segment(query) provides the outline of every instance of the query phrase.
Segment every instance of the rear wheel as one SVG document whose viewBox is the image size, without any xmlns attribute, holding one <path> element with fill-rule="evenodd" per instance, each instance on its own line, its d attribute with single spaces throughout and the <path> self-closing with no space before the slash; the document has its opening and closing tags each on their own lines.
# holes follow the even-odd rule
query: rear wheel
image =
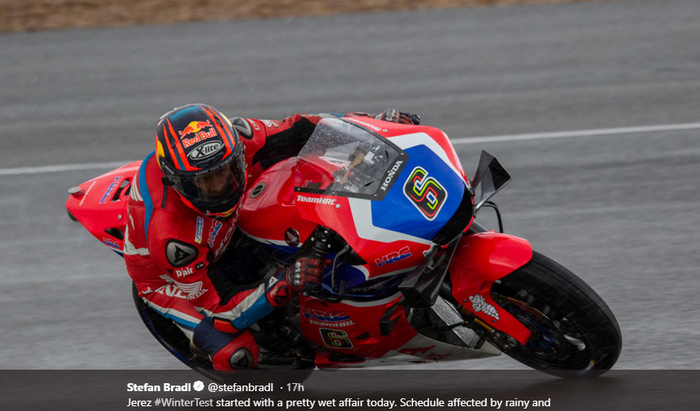
<svg viewBox="0 0 700 411">
<path fill-rule="evenodd" d="M 194 355 L 190 350 L 190 341 L 174 322 L 162 316 L 148 306 L 138 294 L 136 286 L 132 282 L 132 294 L 135 305 L 142 320 L 156 340 L 173 355 L 186 365 L 211 380 L 223 383 L 248 382 L 259 384 L 274 382 L 281 384 L 285 384 L 289 382 L 302 382 L 308 378 L 313 370 L 313 360 L 308 363 L 299 364 L 295 363 L 283 364 L 275 368 L 267 368 L 261 363 L 257 369 L 252 371 L 221 372 L 215 371 L 209 358 L 201 355 Z"/>
<path fill-rule="evenodd" d="M 530 262 L 495 283 L 491 292 L 493 300 L 517 319 L 529 329 L 531 336 L 525 345 L 501 340 L 494 341 L 507 355 L 530 367 L 549 373 L 565 377 L 575 377 L 599 375 L 611 368 L 616 362 L 621 350 L 622 340 L 619 325 L 607 304 L 597 295 L 593 289 L 567 269 L 541 254 L 535 252 Z"/>
<path fill-rule="evenodd" d="M 189 340 L 181 330 L 177 327 L 173 321 L 164 317 L 148 306 L 138 294 L 136 286 L 132 282 L 132 296 L 139 315 L 146 326 L 156 340 L 173 355 L 190 368 L 197 370 L 214 370 L 209 359 L 199 356 L 194 356 L 190 350 L 190 344 Z"/>
</svg>

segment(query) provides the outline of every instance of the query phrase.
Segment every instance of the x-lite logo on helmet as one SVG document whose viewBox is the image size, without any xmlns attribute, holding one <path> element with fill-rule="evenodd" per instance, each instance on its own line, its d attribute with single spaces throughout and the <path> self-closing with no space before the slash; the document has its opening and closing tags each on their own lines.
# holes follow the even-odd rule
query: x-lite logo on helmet
<svg viewBox="0 0 700 411">
<path fill-rule="evenodd" d="M 220 142 L 216 141 L 212 141 L 201 145 L 196 147 L 188 154 L 188 158 L 192 160 L 200 160 L 205 159 L 214 155 L 224 148 L 224 145 Z"/>
<path fill-rule="evenodd" d="M 404 186 L 404 193 L 411 202 L 423 215 L 427 220 L 431 221 L 435 219 L 444 204 L 447 197 L 447 192 L 434 177 L 428 177 L 428 172 L 424 169 L 420 167 L 416 167 L 412 172 Z"/>
</svg>

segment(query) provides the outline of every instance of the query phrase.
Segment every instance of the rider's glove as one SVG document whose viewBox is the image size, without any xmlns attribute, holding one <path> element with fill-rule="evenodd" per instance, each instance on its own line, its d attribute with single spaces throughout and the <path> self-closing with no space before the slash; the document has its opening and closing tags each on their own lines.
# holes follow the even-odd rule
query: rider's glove
<svg viewBox="0 0 700 411">
<path fill-rule="evenodd" d="M 309 257 L 301 257 L 291 266 L 286 269 L 286 276 L 287 282 L 294 291 L 299 291 L 322 283 L 325 270 L 326 263 L 324 259 Z"/>
<path fill-rule="evenodd" d="M 376 119 L 391 122 L 412 125 L 419 125 L 421 120 L 418 115 L 406 112 L 400 112 L 393 108 L 389 108 L 383 112 L 372 116 Z"/>
<path fill-rule="evenodd" d="M 293 291 L 288 281 L 286 281 L 286 272 L 283 278 L 281 271 L 280 274 L 276 275 L 269 280 L 266 289 L 265 297 L 272 308 L 280 308 L 290 301 L 293 296 Z"/>
</svg>

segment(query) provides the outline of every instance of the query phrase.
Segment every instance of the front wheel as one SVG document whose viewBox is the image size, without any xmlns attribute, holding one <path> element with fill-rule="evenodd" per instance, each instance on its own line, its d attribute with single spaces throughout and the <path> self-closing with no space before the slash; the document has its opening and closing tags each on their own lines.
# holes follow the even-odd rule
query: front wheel
<svg viewBox="0 0 700 411">
<path fill-rule="evenodd" d="M 528 366 L 552 374 L 567 377 L 577 377 L 599 375 L 608 370 L 615 364 L 621 351 L 622 339 L 619 326 L 609 307 L 593 289 L 570 271 L 543 255 L 535 252 L 530 262 L 495 283 L 491 291 L 492 299 L 529 329 L 531 336 L 525 345 L 494 341 L 507 355 Z"/>
</svg>

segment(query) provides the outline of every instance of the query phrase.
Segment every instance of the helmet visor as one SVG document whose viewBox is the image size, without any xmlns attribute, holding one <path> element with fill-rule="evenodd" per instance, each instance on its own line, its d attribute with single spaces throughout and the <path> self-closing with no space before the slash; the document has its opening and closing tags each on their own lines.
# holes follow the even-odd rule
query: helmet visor
<svg viewBox="0 0 700 411">
<path fill-rule="evenodd" d="M 179 190 L 188 201 L 203 213 L 210 214 L 218 214 L 233 211 L 239 203 L 245 188 L 245 169 L 243 158 L 230 161 L 212 170 L 199 174 L 180 178 L 181 190 Z"/>
</svg>

